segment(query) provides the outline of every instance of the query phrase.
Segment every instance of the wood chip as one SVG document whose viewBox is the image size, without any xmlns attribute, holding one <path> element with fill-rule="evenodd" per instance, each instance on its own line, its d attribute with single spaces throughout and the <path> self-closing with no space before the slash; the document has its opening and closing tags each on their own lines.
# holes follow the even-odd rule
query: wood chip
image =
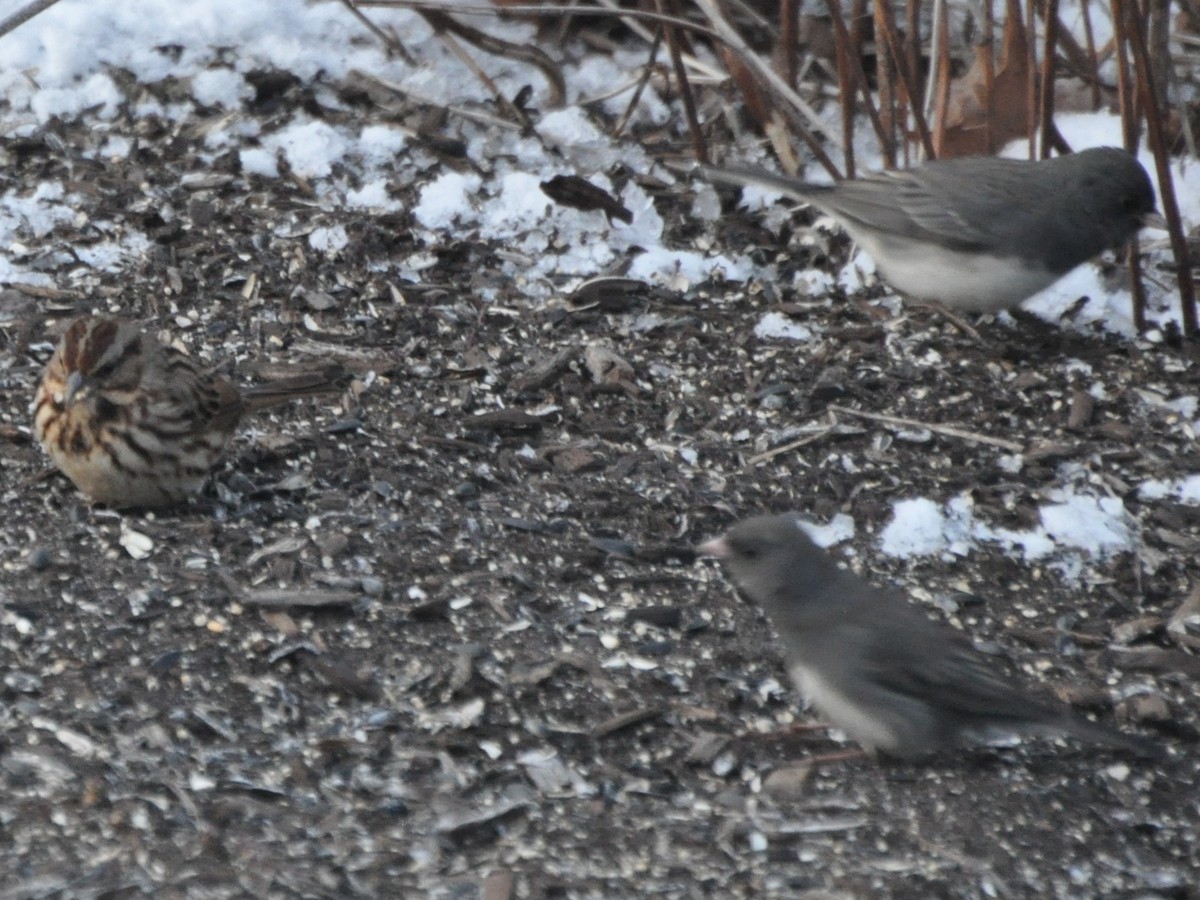
<svg viewBox="0 0 1200 900">
<path fill-rule="evenodd" d="M 544 389 L 555 382 L 570 369 L 570 362 L 575 356 L 577 352 L 574 348 L 566 348 L 541 362 L 525 373 L 514 377 L 509 384 L 509 388 L 516 394 Z"/>
<path fill-rule="evenodd" d="M 602 737 L 657 717 L 663 714 L 664 708 L 657 706 L 651 706 L 616 715 L 595 725 L 591 730 L 592 737 Z"/>
<path fill-rule="evenodd" d="M 361 595 L 346 591 L 291 589 L 263 589 L 246 591 L 238 596 L 239 601 L 246 605 L 287 608 L 347 607 L 352 605 L 360 599 Z"/>
</svg>

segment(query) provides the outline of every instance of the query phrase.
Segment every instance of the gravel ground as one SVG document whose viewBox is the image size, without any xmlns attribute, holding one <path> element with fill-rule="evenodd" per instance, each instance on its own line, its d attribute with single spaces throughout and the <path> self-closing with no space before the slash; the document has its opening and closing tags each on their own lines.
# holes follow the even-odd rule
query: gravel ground
<svg viewBox="0 0 1200 900">
<path fill-rule="evenodd" d="M 434 251 L 422 284 L 389 282 L 386 261 L 415 247 L 408 215 L 321 208 L 302 179 L 244 176 L 233 153 L 207 166 L 197 159 L 205 124 L 122 118 L 108 126 L 138 148 L 119 164 L 84 158 L 103 136 L 60 121 L 31 138 L 0 137 L 4 189 L 60 179 L 79 193 L 78 216 L 12 250 L 52 276 L 57 289 L 0 291 L 0 561 L 0 897 L 865 897 L 1195 897 L 1200 858 L 1198 635 L 1184 627 L 1200 538 L 1200 506 L 1140 496 L 1139 483 L 1200 472 L 1190 421 L 1164 401 L 1200 392 L 1194 347 L 1121 341 L 1026 320 L 978 323 L 977 339 L 932 310 L 852 297 L 806 297 L 765 284 L 697 284 L 681 292 L 617 282 L 543 302 L 500 273 L 507 250 L 468 234 Z M 1162 741 L 1164 757 L 1147 762 L 1047 740 L 906 766 L 862 760 L 809 770 L 805 756 L 842 748 L 827 736 L 780 733 L 808 717 L 788 683 L 767 623 L 689 548 L 747 514 L 788 509 L 854 518 L 858 536 L 835 551 L 871 580 L 905 586 L 932 615 L 948 616 L 1031 684 Z M 251 383 L 280 369 L 336 360 L 356 375 L 343 396 L 276 409 L 248 423 L 197 503 L 155 516 L 90 508 L 30 440 L 28 405 L 55 338 L 74 314 L 119 310 Z M 1067 485 L 1123 500 L 1140 535 L 1138 552 L 1087 560 L 1076 578 L 992 546 L 907 561 L 883 556 L 876 540 L 898 499 L 969 497 L 977 515 L 1015 530 L 1036 524 L 1038 509 Z M 681 246 L 780 248 L 754 221 L 732 213 L 715 234 L 685 219 L 691 187 L 655 185 L 655 202 Z M 782 268 L 841 265 L 847 247 L 798 223 Z M 118 276 L 81 260 L 89 245 L 137 232 L 151 240 Z M 806 342 L 758 338 L 753 330 L 767 311 L 812 331 Z M 459 161 L 425 148 L 396 191 Z M 305 238 L 316 228 L 341 226 L 351 239 L 339 253 L 317 252 Z M 283 81 L 263 116 L 312 102 L 301 86 Z"/>
</svg>

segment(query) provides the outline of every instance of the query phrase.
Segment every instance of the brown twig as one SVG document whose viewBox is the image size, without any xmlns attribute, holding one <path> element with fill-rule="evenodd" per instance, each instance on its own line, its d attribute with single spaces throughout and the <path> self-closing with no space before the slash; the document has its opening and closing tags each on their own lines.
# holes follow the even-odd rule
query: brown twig
<svg viewBox="0 0 1200 900">
<path fill-rule="evenodd" d="M 1171 37 L 1170 3 L 1163 0 L 1144 0 L 1146 21 L 1145 26 L 1145 37 L 1149 51 L 1149 68 L 1152 73 L 1156 99 L 1159 109 L 1165 111 L 1169 105 L 1168 85 L 1171 68 L 1171 58 L 1169 42 Z"/>
<path fill-rule="evenodd" d="M 802 97 L 789 87 L 767 62 L 750 48 L 742 36 L 727 19 L 716 0 L 695 0 L 696 4 L 708 19 L 711 27 L 730 50 L 738 55 L 766 86 L 785 101 L 784 110 L 797 126 L 797 130 L 816 156 L 818 162 L 835 178 L 840 175 L 835 165 L 812 135 L 808 125 L 812 124 L 824 132 L 826 127 L 822 117 Z M 841 140 L 836 134 L 826 134 L 826 139 L 841 151 Z"/>
<path fill-rule="evenodd" d="M 1093 110 L 1099 110 L 1102 102 L 1099 63 L 1091 14 L 1091 0 L 1081 0 L 1081 13 L 1084 36 L 1087 66 L 1085 77 L 1091 88 Z"/>
<path fill-rule="evenodd" d="M 843 168 L 846 178 L 851 179 L 855 178 L 855 166 L 853 146 L 853 138 L 856 113 L 856 102 L 858 81 L 849 61 L 850 55 L 844 25 L 841 21 L 837 0 L 830 0 L 834 35 L 835 60 L 839 87 L 839 103 L 841 111 L 843 150 Z"/>
<path fill-rule="evenodd" d="M 839 54 L 845 55 L 853 81 L 849 83 L 838 79 L 843 95 L 856 89 L 860 92 L 863 103 L 882 148 L 885 164 L 892 168 L 895 164 L 895 143 L 893 134 L 884 126 L 877 106 L 871 94 L 860 51 L 861 41 L 856 27 L 853 31 L 847 29 L 838 0 L 826 0 L 834 31 L 835 46 Z M 844 122 L 844 156 L 848 161 L 846 178 L 854 178 L 854 159 L 852 142 L 853 124 L 852 119 L 848 126 Z"/>
<path fill-rule="evenodd" d="M 655 29 L 648 60 L 632 94 L 629 102 L 613 129 L 612 138 L 617 138 L 621 135 L 636 109 L 642 94 L 655 68 L 658 51 L 661 45 L 663 34 L 663 26 L 660 25 Z"/>
<path fill-rule="evenodd" d="M 506 111 L 519 125 L 522 132 L 528 134 L 533 133 L 533 125 L 527 113 L 513 103 L 500 90 L 492 79 L 461 46 L 453 34 L 447 31 L 443 31 L 438 34 L 444 43 L 467 69 L 474 74 L 492 95 L 498 107 Z"/>
<path fill-rule="evenodd" d="M 827 436 L 837 430 L 838 426 L 836 424 L 823 427 L 811 434 L 751 457 L 747 460 L 744 468 L 749 468 L 817 441 Z"/>
<path fill-rule="evenodd" d="M 520 130 L 520 125 L 507 119 L 479 110 L 440 103 L 412 92 L 397 84 L 357 69 L 353 69 L 348 73 L 350 78 L 363 82 L 367 87 L 387 92 L 405 100 L 448 113 L 486 126 L 509 130 Z M 407 133 L 415 136 L 418 132 L 401 128 Z"/>
<path fill-rule="evenodd" d="M 1052 126 L 1054 111 L 1055 68 L 1058 25 L 1058 0 L 1045 0 L 1045 31 L 1042 55 L 1042 67 L 1038 102 L 1039 130 L 1041 137 L 1040 158 L 1045 159 L 1049 158 L 1052 139 Z"/>
<path fill-rule="evenodd" d="M 873 18 L 876 22 L 876 82 L 879 101 L 880 118 L 882 131 L 890 136 L 885 148 L 891 146 L 893 151 L 890 158 L 885 155 L 885 166 L 890 169 L 898 165 L 897 151 L 902 150 L 907 157 L 907 143 L 904 139 L 903 130 L 897 126 L 896 92 L 894 82 L 895 70 L 889 45 L 887 41 L 880 38 L 879 34 L 882 30 L 878 24 L 882 3 L 876 2 Z"/>
<path fill-rule="evenodd" d="M 943 425 L 833 405 L 827 408 L 830 413 L 852 416 L 899 427 L 923 429 L 939 434 L 964 440 L 998 447 L 1016 453 L 1024 451 L 1024 445 L 1004 439 L 982 434 L 953 426 Z"/>
<path fill-rule="evenodd" d="M 681 38 L 677 28 L 673 25 L 664 27 L 666 40 L 670 55 L 674 77 L 678 88 L 696 158 L 704 164 L 710 161 L 706 142 L 697 114 L 695 100 L 683 62 L 680 46 Z M 660 13 L 676 13 L 673 0 L 656 0 Z M 671 4 L 669 10 L 664 4 Z"/>
<path fill-rule="evenodd" d="M 528 117 L 502 96 L 492 79 L 477 65 L 452 36 L 456 36 L 491 54 L 528 63 L 540 70 L 547 81 L 550 92 L 547 103 L 555 107 L 563 105 L 566 94 L 565 78 L 557 65 L 539 48 L 529 45 L 519 45 L 493 37 L 487 33 L 463 24 L 442 11 L 427 9 L 419 12 L 459 58 L 491 91 L 499 103 L 518 117 L 518 121 L 527 121 Z"/>
<path fill-rule="evenodd" d="M 943 0 L 935 0 L 935 12 L 933 32 L 931 39 L 931 76 L 929 89 L 931 96 L 927 100 L 926 110 L 931 110 L 935 124 L 934 142 L 936 155 L 940 157 L 945 143 L 950 94 L 951 68 L 947 14 Z M 990 13 L 990 3 L 983 5 Z M 987 117 L 985 117 L 985 130 L 987 126 Z M 987 99 L 985 89 L 985 104 Z"/>
<path fill-rule="evenodd" d="M 415 66 L 416 61 L 407 50 L 394 36 L 385 31 L 377 25 L 360 10 L 352 0 L 339 0 L 344 7 L 366 28 L 379 39 L 385 47 L 389 54 L 393 53 L 400 57 L 407 64 Z"/>
<path fill-rule="evenodd" d="M 1116 47 L 1118 102 L 1121 117 L 1124 147 L 1131 152 L 1136 149 L 1139 139 L 1136 105 L 1136 89 L 1132 82 L 1128 54 L 1128 39 L 1124 14 L 1119 14 L 1118 0 L 1113 1 L 1113 22 Z"/>
<path fill-rule="evenodd" d="M 782 54 L 783 76 L 786 83 L 795 90 L 797 84 L 798 28 L 799 0 L 782 0 L 779 11 L 780 21 L 780 42 Z"/>
<path fill-rule="evenodd" d="M 1142 279 L 1138 237 L 1135 235 L 1129 242 L 1127 248 L 1127 263 L 1130 274 L 1130 283 L 1132 299 L 1132 311 L 1135 328 L 1140 333 L 1144 333 L 1148 325 L 1146 314 L 1146 299 L 1145 286 Z"/>
<path fill-rule="evenodd" d="M 1183 229 L 1170 170 L 1164 123 L 1150 62 L 1143 24 L 1137 16 L 1135 6 L 1127 4 L 1125 0 L 1113 0 L 1114 21 L 1119 17 L 1124 20 L 1126 36 L 1134 59 L 1139 95 L 1146 117 L 1148 143 L 1154 156 L 1163 213 L 1166 219 L 1175 263 L 1179 289 L 1182 330 L 1185 337 L 1192 338 L 1198 333 L 1194 286 L 1192 281 L 1190 255 Z"/>
<path fill-rule="evenodd" d="M 493 4 L 477 4 L 428 0 L 356 0 L 356 6 L 363 7 L 399 8 L 440 13 L 452 12 L 463 16 L 474 15 L 494 18 L 502 12 L 506 15 L 526 15 L 543 17 L 557 14 L 577 16 L 584 13 L 590 16 L 611 16 L 619 19 L 640 37 L 649 42 L 653 35 L 642 23 L 654 25 L 672 25 L 715 41 L 719 35 L 695 21 L 639 9 L 628 9 L 618 6 L 616 0 L 596 0 L 597 6 L 582 7 L 575 4 L 505 4 L 502 9 Z M 707 68 L 694 59 L 689 59 L 692 65 Z"/>
<path fill-rule="evenodd" d="M 914 88 L 920 81 L 919 76 L 921 59 L 920 42 L 920 28 L 921 0 L 906 0 L 905 7 L 906 34 L 905 45 L 906 52 L 905 57 L 906 70 L 912 78 Z M 921 101 L 921 96 L 913 95 L 910 101 L 915 105 Z M 923 114 L 928 106 L 922 105 Z"/>
<path fill-rule="evenodd" d="M 992 126 L 993 117 L 992 112 L 995 102 L 995 80 L 996 76 L 995 57 L 995 20 L 991 2 L 984 4 L 984 25 L 983 36 L 984 44 L 980 49 L 984 56 L 985 67 L 984 74 L 985 110 L 988 111 L 984 118 L 985 138 L 985 146 L 989 148 L 993 147 L 994 136 Z"/>
<path fill-rule="evenodd" d="M 1037 82 L 1038 72 L 1036 42 L 1036 21 L 1035 0 L 1026 0 L 1024 19 L 1026 26 L 1025 34 L 1026 40 L 1026 88 L 1028 143 L 1028 157 L 1032 160 L 1038 158 L 1037 145 L 1037 136 L 1039 128 L 1038 105 L 1039 94 Z M 1009 15 L 1019 14 L 1020 6 L 1018 0 L 1013 0 L 1008 7 Z"/>
<path fill-rule="evenodd" d="M 883 32 L 885 42 L 889 49 L 892 62 L 902 88 L 903 98 L 906 102 L 921 143 L 926 158 L 932 159 L 936 155 L 931 133 L 919 101 L 920 95 L 915 83 L 914 74 L 909 67 L 905 49 L 900 40 L 891 6 L 886 2 L 877 2 L 875 6 L 877 29 Z M 916 40 L 916 35 L 910 35 L 909 40 Z"/>
<path fill-rule="evenodd" d="M 964 334 L 971 338 L 978 344 L 983 345 L 984 343 L 979 331 L 945 305 L 940 303 L 931 302 L 929 303 L 916 303 L 911 305 L 923 307 L 943 317 Z"/>
</svg>

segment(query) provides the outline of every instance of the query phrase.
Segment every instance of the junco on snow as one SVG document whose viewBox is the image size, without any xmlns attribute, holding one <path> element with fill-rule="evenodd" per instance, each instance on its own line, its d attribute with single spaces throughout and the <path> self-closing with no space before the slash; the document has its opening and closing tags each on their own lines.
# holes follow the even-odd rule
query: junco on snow
<svg viewBox="0 0 1200 900">
<path fill-rule="evenodd" d="M 1121 149 L 1105 147 L 1040 161 L 977 157 L 930 162 L 912 170 L 883 172 L 836 184 L 814 184 L 756 169 L 703 167 L 705 175 L 715 182 L 769 187 L 817 207 L 835 219 L 875 261 L 885 279 L 903 293 L 964 311 L 991 312 L 1014 306 L 1104 250 L 1121 247 L 1147 223 L 1161 218 L 1155 211 L 1155 193 L 1147 173 L 1134 157 Z"/>
<path fill-rule="evenodd" d="M 1006 734 L 1059 734 L 1144 755 L 1155 753 L 1151 743 L 1075 716 L 1066 706 L 1030 697 L 1014 682 L 1000 674 L 951 627 L 928 618 L 895 593 L 878 588 L 840 567 L 800 529 L 795 513 L 751 518 L 734 526 L 728 533 L 698 546 L 699 552 L 719 558 L 737 587 L 764 610 L 780 636 L 790 674 L 798 688 L 827 719 L 869 751 L 910 760 L 941 750 Z"/>
</svg>

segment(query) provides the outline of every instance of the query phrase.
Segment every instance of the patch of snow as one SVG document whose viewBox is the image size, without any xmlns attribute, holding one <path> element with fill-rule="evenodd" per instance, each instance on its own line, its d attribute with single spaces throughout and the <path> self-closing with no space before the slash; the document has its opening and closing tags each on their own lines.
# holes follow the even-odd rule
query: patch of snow
<svg viewBox="0 0 1200 900">
<path fill-rule="evenodd" d="M 351 208 L 373 209 L 379 211 L 394 211 L 400 208 L 400 203 L 389 196 L 387 182 L 383 180 L 376 180 L 363 184 L 360 188 L 347 191 L 346 196 L 346 205 Z"/>
<path fill-rule="evenodd" d="M 311 232 L 308 238 L 309 245 L 315 250 L 331 254 L 341 250 L 350 242 L 345 227 L 339 224 L 331 227 L 318 227 Z"/>
<path fill-rule="evenodd" d="M 969 551 L 973 519 L 972 505 L 967 495 L 960 495 L 942 506 L 927 498 L 914 498 L 899 501 L 893 504 L 893 519 L 882 531 L 879 542 L 882 551 L 888 555 L 904 558 L 950 552 L 956 555 L 964 555 Z"/>
<path fill-rule="evenodd" d="M 330 175 L 335 164 L 341 161 L 353 144 L 353 138 L 342 129 L 334 127 L 323 121 L 301 119 L 272 134 L 265 136 L 262 142 L 264 148 L 281 150 L 293 172 L 301 177 L 323 179 Z"/>
<path fill-rule="evenodd" d="M 241 74 L 229 68 L 212 68 L 200 71 L 191 79 L 192 95 L 198 102 L 207 106 L 216 106 L 231 109 L 239 108 L 242 102 L 254 96 L 254 90 Z"/>
<path fill-rule="evenodd" d="M 246 174 L 274 178 L 279 176 L 276 152 L 258 147 L 240 149 L 239 158 L 242 169 Z"/>
<path fill-rule="evenodd" d="M 813 336 L 811 329 L 794 321 L 788 317 L 778 312 L 769 312 L 763 316 L 754 329 L 755 336 L 761 339 L 783 339 L 801 341 L 810 340 Z"/>
<path fill-rule="evenodd" d="M 419 200 L 413 210 L 414 218 L 425 228 L 432 230 L 447 228 L 456 224 L 475 224 L 479 219 L 471 199 L 480 189 L 483 180 L 479 175 L 448 171 L 442 173 L 420 189 Z"/>
<path fill-rule="evenodd" d="M 888 555 L 907 558 L 948 552 L 963 556 L 981 542 L 997 543 L 1020 548 L 1026 561 L 1051 557 L 1075 569 L 1078 553 L 1093 558 L 1103 558 L 1134 548 L 1136 539 L 1133 521 L 1120 498 L 1078 493 L 1071 489 L 1057 489 L 1050 493 L 1051 502 L 1039 509 L 1039 527 L 1026 531 L 998 528 L 976 518 L 969 494 L 961 494 L 942 505 L 928 498 L 911 498 L 893 503 L 893 519 L 880 534 L 880 548 Z"/>
<path fill-rule="evenodd" d="M 797 524 L 813 541 L 818 547 L 827 548 L 836 544 L 853 538 L 856 532 L 856 526 L 852 517 L 844 513 L 838 513 L 825 525 L 820 525 L 804 520 L 797 520 Z"/>
<path fill-rule="evenodd" d="M 1189 505 L 1200 505 L 1200 474 L 1196 474 L 1177 479 L 1165 480 L 1154 479 L 1143 482 L 1138 489 L 1138 498 L 1144 501 L 1152 501 L 1164 499 L 1170 497 L 1181 503 Z"/>
</svg>

